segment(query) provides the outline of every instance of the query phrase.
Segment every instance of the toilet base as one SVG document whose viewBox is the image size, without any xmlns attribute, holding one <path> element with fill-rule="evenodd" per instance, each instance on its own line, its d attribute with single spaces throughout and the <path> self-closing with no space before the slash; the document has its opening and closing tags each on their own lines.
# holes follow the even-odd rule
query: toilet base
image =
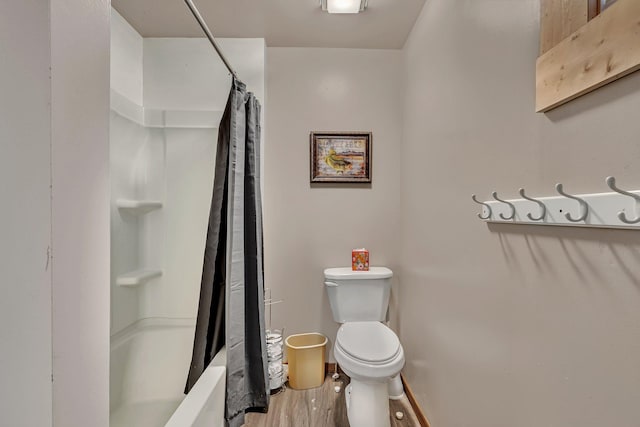
<svg viewBox="0 0 640 427">
<path fill-rule="evenodd" d="M 352 378 L 351 382 L 345 390 L 345 395 L 347 410 L 347 414 L 350 427 L 390 427 L 389 408 L 389 398 L 387 381 L 377 382 L 366 382 L 358 380 Z"/>
<path fill-rule="evenodd" d="M 405 396 L 404 389 L 400 375 L 401 374 L 397 374 L 389 380 L 388 387 L 389 399 L 394 400 L 402 400 Z"/>
</svg>

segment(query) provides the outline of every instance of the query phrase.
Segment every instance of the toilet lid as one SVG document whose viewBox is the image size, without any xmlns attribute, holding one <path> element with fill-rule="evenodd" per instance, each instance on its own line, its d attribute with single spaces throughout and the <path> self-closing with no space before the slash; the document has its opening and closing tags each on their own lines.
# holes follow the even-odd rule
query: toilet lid
<svg viewBox="0 0 640 427">
<path fill-rule="evenodd" d="M 337 335 L 336 342 L 345 353 L 356 359 L 371 363 L 376 363 L 385 362 L 395 357 L 400 352 L 400 344 L 399 340 L 393 331 L 383 324 L 379 322 L 349 322 L 342 325 L 339 330 Z"/>
</svg>

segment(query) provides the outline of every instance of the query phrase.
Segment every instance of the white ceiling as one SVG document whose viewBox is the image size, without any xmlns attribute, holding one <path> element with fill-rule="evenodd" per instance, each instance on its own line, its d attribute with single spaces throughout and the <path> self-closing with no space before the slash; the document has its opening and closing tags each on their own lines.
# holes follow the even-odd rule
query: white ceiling
<svg viewBox="0 0 640 427">
<path fill-rule="evenodd" d="M 369 0 L 367 11 L 356 15 L 331 15 L 321 11 L 320 0 L 194 0 L 215 37 L 227 38 L 265 38 L 268 46 L 279 47 L 333 47 L 356 48 L 402 48 L 407 37 L 423 5 L 426 0 Z M 203 37 L 203 34 L 183 0 L 112 0 L 113 7 L 144 37 Z"/>
</svg>

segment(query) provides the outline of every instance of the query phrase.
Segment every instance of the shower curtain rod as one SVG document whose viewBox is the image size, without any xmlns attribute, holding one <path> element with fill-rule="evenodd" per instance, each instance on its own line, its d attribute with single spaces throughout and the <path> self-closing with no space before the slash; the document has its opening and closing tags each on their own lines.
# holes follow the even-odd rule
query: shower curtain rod
<svg viewBox="0 0 640 427">
<path fill-rule="evenodd" d="M 233 69 L 221 50 L 206 23 L 195 5 L 192 0 L 184 0 L 187 5 L 214 48 L 220 57 L 227 68 L 234 78 L 239 79 L 236 73 Z"/>
</svg>

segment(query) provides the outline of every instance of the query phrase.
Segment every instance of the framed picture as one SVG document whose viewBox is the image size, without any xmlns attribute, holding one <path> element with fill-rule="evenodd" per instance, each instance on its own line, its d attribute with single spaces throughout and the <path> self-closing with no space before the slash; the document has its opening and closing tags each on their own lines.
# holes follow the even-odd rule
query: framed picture
<svg viewBox="0 0 640 427">
<path fill-rule="evenodd" d="M 311 183 L 327 182 L 340 183 L 371 183 L 371 154 L 372 134 L 364 132 L 311 132 L 310 137 L 310 161 Z"/>
</svg>

